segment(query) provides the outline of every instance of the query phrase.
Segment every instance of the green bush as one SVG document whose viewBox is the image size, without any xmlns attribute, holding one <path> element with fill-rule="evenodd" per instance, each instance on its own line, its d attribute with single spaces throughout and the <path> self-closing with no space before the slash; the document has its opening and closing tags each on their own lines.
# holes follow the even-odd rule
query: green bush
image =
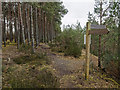
<svg viewBox="0 0 120 90">
<path fill-rule="evenodd" d="M 59 87 L 59 82 L 58 78 L 54 75 L 51 69 L 47 67 L 43 67 L 45 68 L 42 68 L 40 72 L 41 74 L 40 73 L 37 77 L 38 81 L 39 79 L 40 81 L 44 86 L 45 87 L 50 88 L 55 87 Z"/>
<path fill-rule="evenodd" d="M 73 28 L 69 28 L 65 29 L 57 38 L 56 36 L 56 43 L 58 44 L 59 43 L 60 48 L 61 49 L 57 50 L 65 53 L 65 55 L 70 55 L 75 57 L 79 57 L 81 54 L 82 49 L 84 45 L 83 44 L 83 35 L 82 30 L 72 29 Z"/>
<path fill-rule="evenodd" d="M 78 45 L 73 41 L 70 41 L 68 45 L 67 47 L 66 45 L 65 54 L 66 55 L 70 55 L 75 57 L 79 57 L 81 54 L 82 47 Z"/>
</svg>

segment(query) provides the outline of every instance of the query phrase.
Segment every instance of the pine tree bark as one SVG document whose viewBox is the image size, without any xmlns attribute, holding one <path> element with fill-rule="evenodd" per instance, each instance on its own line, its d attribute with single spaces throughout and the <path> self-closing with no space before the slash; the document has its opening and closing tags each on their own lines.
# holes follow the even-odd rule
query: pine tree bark
<svg viewBox="0 0 120 90">
<path fill-rule="evenodd" d="M 12 27 L 13 29 L 12 22 L 12 5 L 10 1 L 9 3 L 9 13 L 10 21 L 9 19 L 10 25 L 9 23 L 10 27 L 10 42 L 14 41 L 13 40 L 13 34 Z"/>
<path fill-rule="evenodd" d="M 36 8 L 35 12 L 36 10 L 36 48 L 38 45 L 38 20 L 37 16 L 38 18 L 37 8 L 36 6 L 35 10 Z"/>
<path fill-rule="evenodd" d="M 43 15 L 42 13 L 42 17 L 43 29 L 43 44 L 45 41 L 45 18 L 44 11 L 42 11 Z"/>
<path fill-rule="evenodd" d="M 53 36 L 53 24 L 51 19 L 50 30 L 50 38 L 52 44 Z"/>
<path fill-rule="evenodd" d="M 47 44 L 49 41 L 49 21 L 47 21 Z"/>
<path fill-rule="evenodd" d="M 25 37 L 24 30 L 24 26 L 22 17 L 22 13 L 20 12 L 22 12 L 21 8 L 21 4 L 20 3 L 18 4 L 20 11 L 19 9 L 20 13 L 19 11 L 20 17 L 20 21 L 22 29 L 22 37 L 23 43 L 25 46 Z"/>
<path fill-rule="evenodd" d="M 33 12 L 32 7 L 31 5 L 31 29 L 32 41 L 31 43 L 32 47 L 32 53 L 34 53 L 34 32 L 33 29 L 34 31 L 33 27 L 34 29 L 33 24 L 33 14 L 32 10 Z"/>
<path fill-rule="evenodd" d="M 15 5 L 14 18 L 14 26 L 15 30 L 14 34 L 15 38 L 15 42 L 17 42 L 17 30 L 16 17 L 17 17 L 16 10 L 16 5 Z"/>
<path fill-rule="evenodd" d="M 99 51 L 98 60 L 98 67 L 101 68 L 101 35 L 99 35 L 99 48 L 98 53 Z M 100 7 L 100 25 L 102 25 L 102 10 L 103 12 L 102 8 L 102 4 L 103 4 L 101 0 Z"/>
<path fill-rule="evenodd" d="M 41 9 L 39 7 L 38 17 L 38 21 L 37 19 L 38 23 L 38 29 L 39 27 L 38 32 L 38 38 L 39 44 L 41 42 L 41 38 L 42 34 L 41 36 L 42 29 L 41 31 L 42 28 L 41 23 Z"/>
<path fill-rule="evenodd" d="M 47 43 L 47 22 L 46 11 L 45 14 L 45 43 Z"/>
<path fill-rule="evenodd" d="M 26 31 L 27 33 L 26 26 L 26 2 L 23 2 L 22 5 L 22 15 L 24 28 L 24 35 L 26 41 L 27 35 Z"/>
<path fill-rule="evenodd" d="M 6 26 L 5 19 L 6 21 L 5 16 L 5 6 L 4 8 L 5 4 L 4 2 L 3 4 L 3 16 L 4 20 L 3 25 L 3 35 L 4 43 L 4 47 L 6 47 Z"/>
<path fill-rule="evenodd" d="M 17 24 L 17 30 L 18 28 L 17 33 L 17 46 L 18 50 L 20 47 L 20 22 L 19 21 L 15 24 Z M 20 18 L 20 17 L 19 16 L 19 18 Z"/>
<path fill-rule="evenodd" d="M 119 5 L 118 8 L 119 6 L 118 11 L 118 16 L 119 20 L 118 31 L 118 65 L 120 65 L 120 3 Z M 120 67 L 118 67 L 119 74 L 120 75 Z M 120 77 L 119 75 L 118 80 L 120 79 Z M 118 2 L 119 4 L 120 2 L 120 1 Z"/>
<path fill-rule="evenodd" d="M 7 17 L 7 30 L 6 33 L 7 31 L 6 38 L 6 42 L 9 38 L 8 32 L 9 30 L 9 16 L 7 15 L 6 19 Z"/>
<path fill-rule="evenodd" d="M 21 29 L 20 18 L 20 8 L 19 10 L 20 7 L 18 5 L 18 21 L 16 22 L 17 26 L 17 30 L 18 28 L 17 33 L 17 47 L 19 50 L 20 46 L 20 33 Z"/>
<path fill-rule="evenodd" d="M 28 38 L 28 45 L 30 45 L 30 24 L 29 20 L 30 22 L 29 11 L 29 4 L 27 7 L 27 14 L 26 12 L 27 16 L 27 20 L 26 18 L 27 22 L 27 32 L 28 36 L 27 34 Z"/>
<path fill-rule="evenodd" d="M 43 26 L 44 28 L 43 23 L 43 13 L 41 9 L 40 14 L 40 42 L 43 42 L 43 33 L 44 35 L 43 30 Z"/>
</svg>

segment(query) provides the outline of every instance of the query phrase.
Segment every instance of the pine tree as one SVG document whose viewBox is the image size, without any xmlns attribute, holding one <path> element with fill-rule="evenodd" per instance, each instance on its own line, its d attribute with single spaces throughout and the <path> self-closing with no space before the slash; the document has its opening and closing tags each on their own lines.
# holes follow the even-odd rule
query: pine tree
<svg viewBox="0 0 120 90">
<path fill-rule="evenodd" d="M 103 18 L 106 17 L 108 8 L 111 7 L 109 6 L 111 5 L 107 6 L 108 7 L 104 10 L 103 6 L 105 5 L 105 7 L 107 5 L 107 1 L 103 0 L 98 1 L 100 0 L 95 0 L 95 3 L 94 12 L 99 18 L 100 23 L 98 24 L 102 25 L 103 23 Z M 102 68 L 101 67 L 101 35 L 99 35 L 99 48 L 98 53 L 99 51 L 98 60 L 98 67 Z"/>
</svg>

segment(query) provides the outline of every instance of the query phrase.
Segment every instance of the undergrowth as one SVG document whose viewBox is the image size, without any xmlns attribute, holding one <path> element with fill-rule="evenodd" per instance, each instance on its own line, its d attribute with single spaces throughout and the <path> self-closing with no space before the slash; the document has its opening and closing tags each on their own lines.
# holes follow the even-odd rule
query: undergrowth
<svg viewBox="0 0 120 90">
<path fill-rule="evenodd" d="M 19 71 L 11 73 L 10 77 L 9 75 L 9 79 L 8 83 L 10 84 L 10 88 L 54 88 L 59 87 L 59 82 L 57 78 L 53 73 L 51 69 L 52 68 L 46 67 L 41 67 L 40 70 L 31 68 L 29 67 L 28 71 L 25 71 L 27 70 L 23 68 L 21 71 Z"/>
<path fill-rule="evenodd" d="M 16 57 L 12 59 L 14 63 L 13 62 L 11 66 L 7 65 L 8 66 L 4 65 L 3 69 L 2 69 L 4 77 L 3 82 L 3 88 L 58 88 L 59 86 L 59 81 L 58 77 L 55 76 L 54 72 L 55 72 L 51 66 L 50 67 L 51 62 L 46 55 L 46 53 L 37 53 L 31 54 L 29 51 L 31 48 L 32 47 L 27 45 L 23 46 L 23 44 L 19 50 L 21 52 L 25 52 L 25 54 L 21 56 Z M 27 53 L 28 52 L 30 53 Z"/>
<path fill-rule="evenodd" d="M 21 52 L 29 53 L 33 51 L 31 51 L 31 46 L 26 44 L 24 44 L 26 45 L 22 44 L 19 49 L 20 53 Z"/>
<path fill-rule="evenodd" d="M 30 63 L 34 61 L 36 61 L 37 63 L 37 61 L 42 64 L 42 62 L 46 63 L 47 64 L 51 63 L 50 62 L 46 55 L 43 53 L 33 53 L 35 54 L 30 54 L 22 56 L 17 57 L 12 60 L 17 64 L 23 64 Z"/>
</svg>

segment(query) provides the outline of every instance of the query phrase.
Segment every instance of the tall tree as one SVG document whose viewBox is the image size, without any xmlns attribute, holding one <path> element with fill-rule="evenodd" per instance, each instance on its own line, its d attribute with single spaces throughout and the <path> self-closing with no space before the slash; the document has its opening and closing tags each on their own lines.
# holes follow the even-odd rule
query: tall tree
<svg viewBox="0 0 120 90">
<path fill-rule="evenodd" d="M 23 43 L 25 46 L 25 40 L 24 27 L 22 15 L 21 3 L 19 3 L 18 6 L 19 6 L 19 10 L 20 18 L 20 22 L 22 29 L 22 37 Z"/>
<path fill-rule="evenodd" d="M 94 12 L 99 18 L 100 23 L 98 24 L 102 25 L 103 23 L 103 18 L 106 17 L 108 9 L 110 6 L 111 5 L 107 6 L 108 5 L 106 0 L 95 0 L 95 3 Z M 98 67 L 102 68 L 101 67 L 101 60 L 100 62 L 101 58 L 101 35 L 99 35 L 99 48 L 98 53 L 99 51 L 98 60 Z M 102 7 L 104 6 L 108 7 L 105 9 Z"/>
<path fill-rule="evenodd" d="M 31 12 L 31 33 L 32 37 L 31 35 L 32 39 L 31 43 L 32 47 L 32 53 L 34 53 L 34 33 L 33 29 L 34 31 L 33 27 L 34 29 L 33 24 L 33 9 L 31 4 L 30 10 L 31 8 L 30 14 Z"/>
<path fill-rule="evenodd" d="M 36 6 L 35 10 L 36 12 L 36 22 L 35 20 L 36 24 L 36 46 L 38 46 L 38 12 L 37 14 L 38 10 Z"/>
<path fill-rule="evenodd" d="M 17 42 L 17 28 L 18 30 L 17 25 L 17 23 L 16 25 L 17 21 L 17 9 L 16 11 L 17 7 L 16 9 L 16 3 L 14 6 L 14 25 L 15 33 L 14 31 L 15 42 Z"/>
<path fill-rule="evenodd" d="M 27 10 L 26 13 L 27 17 L 26 15 L 27 25 L 27 32 L 28 36 L 27 34 L 28 40 L 28 45 L 30 45 L 30 21 L 29 8 L 30 6 L 28 4 L 26 10 Z"/>
<path fill-rule="evenodd" d="M 21 28 L 20 23 L 20 11 L 19 7 L 20 8 L 19 4 L 17 9 L 18 9 L 18 14 L 17 27 L 18 27 L 17 34 L 17 47 L 19 50 L 20 46 L 20 29 L 21 31 L 20 26 Z"/>
<path fill-rule="evenodd" d="M 9 25 L 10 29 L 10 42 L 14 41 L 13 40 L 13 31 L 12 18 L 12 4 L 13 3 L 9 2 L 9 18 L 10 24 L 9 22 L 10 27 Z"/>
<path fill-rule="evenodd" d="M 6 16 L 4 15 L 6 15 L 5 10 L 5 3 L 1 4 L 3 5 L 3 16 L 4 20 L 3 25 L 3 35 L 4 43 L 4 47 L 6 47 L 6 21 L 5 23 L 6 19 L 5 20 Z"/>
<path fill-rule="evenodd" d="M 117 34 L 118 40 L 117 39 L 118 43 L 118 48 L 117 46 L 118 53 L 117 51 L 118 55 L 117 54 L 118 59 L 117 57 L 118 62 L 118 66 L 120 65 L 120 1 L 118 0 L 114 0 L 116 1 L 111 3 L 111 7 L 109 11 L 110 11 L 110 13 L 109 17 L 110 17 L 112 18 L 108 20 L 112 20 L 113 23 L 114 21 L 114 25 L 116 25 L 118 30 Z M 120 67 L 118 67 L 118 69 L 120 75 Z M 119 76 L 118 79 L 120 78 Z M 110 25 L 111 25 L 111 24 L 110 23 Z M 115 47 L 115 46 L 114 45 L 114 47 Z"/>
</svg>

